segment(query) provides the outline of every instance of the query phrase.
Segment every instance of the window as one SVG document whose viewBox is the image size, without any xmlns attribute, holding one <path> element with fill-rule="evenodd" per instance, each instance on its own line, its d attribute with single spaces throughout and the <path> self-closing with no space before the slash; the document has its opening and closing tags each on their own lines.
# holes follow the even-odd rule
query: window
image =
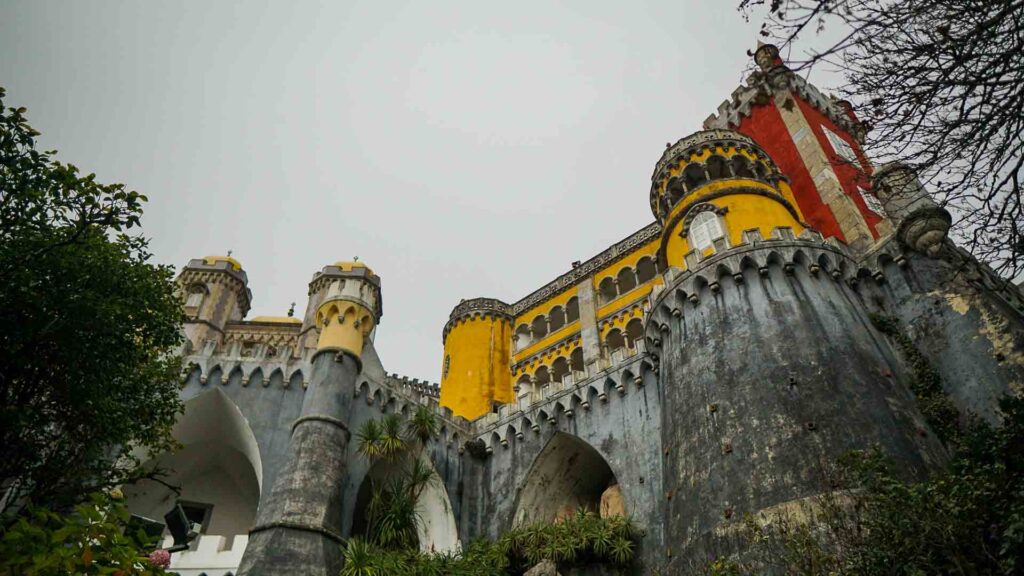
<svg viewBox="0 0 1024 576">
<path fill-rule="evenodd" d="M 717 215 L 710 211 L 706 211 L 698 214 L 693 220 L 690 225 L 689 232 L 689 239 L 691 248 L 702 251 L 712 246 L 715 240 L 724 236 L 724 234 Z"/>
<path fill-rule="evenodd" d="M 884 208 L 882 204 L 874 194 L 858 187 L 858 190 L 869 210 L 880 216 L 885 216 Z"/>
<path fill-rule="evenodd" d="M 188 307 L 199 307 L 202 303 L 205 293 L 205 289 L 200 286 L 193 286 L 190 291 L 187 298 L 186 305 Z"/>
<path fill-rule="evenodd" d="M 443 371 L 442 378 L 447 378 L 450 368 L 451 358 L 450 360 L 450 355 L 446 355 L 444 361 Z"/>
<path fill-rule="evenodd" d="M 830 143 L 836 154 L 848 162 L 858 163 L 858 160 L 854 150 L 848 142 L 824 126 L 821 127 L 823 131 Z"/>
</svg>

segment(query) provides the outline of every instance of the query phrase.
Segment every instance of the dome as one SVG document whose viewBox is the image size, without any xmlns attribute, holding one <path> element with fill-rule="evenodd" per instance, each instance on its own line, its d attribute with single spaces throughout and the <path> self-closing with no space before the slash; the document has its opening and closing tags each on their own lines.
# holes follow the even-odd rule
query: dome
<svg viewBox="0 0 1024 576">
<path fill-rule="evenodd" d="M 218 262 L 226 262 L 231 266 L 233 270 L 238 271 L 242 270 L 242 266 L 239 261 L 229 256 L 218 256 L 215 255 L 211 256 L 207 256 L 203 257 L 204 264 L 213 265 Z"/>
<path fill-rule="evenodd" d="M 369 274 L 373 275 L 375 273 L 365 263 L 357 261 L 337 261 L 331 265 L 337 267 L 346 272 L 350 272 L 358 268 L 365 269 Z"/>
<path fill-rule="evenodd" d="M 267 323 L 290 324 L 301 324 L 302 320 L 294 317 L 268 316 L 258 316 L 251 319 L 250 322 Z"/>
</svg>

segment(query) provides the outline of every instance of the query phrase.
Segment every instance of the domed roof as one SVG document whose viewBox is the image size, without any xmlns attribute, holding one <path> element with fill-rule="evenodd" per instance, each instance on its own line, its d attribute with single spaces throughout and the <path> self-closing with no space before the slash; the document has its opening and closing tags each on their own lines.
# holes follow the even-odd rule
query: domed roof
<svg viewBox="0 0 1024 576">
<path fill-rule="evenodd" d="M 332 265 L 339 268 L 344 271 L 348 272 L 353 270 L 357 268 L 362 268 L 372 275 L 373 271 L 365 263 L 358 261 L 338 261 L 332 264 Z"/>
<path fill-rule="evenodd" d="M 293 324 L 301 324 L 302 320 L 294 317 L 270 316 L 256 316 L 249 321 L 253 322 L 270 323 Z"/>
<path fill-rule="evenodd" d="M 203 257 L 204 262 L 208 265 L 212 265 L 218 262 L 228 262 L 234 270 L 238 271 L 242 270 L 242 266 L 239 261 L 229 256 L 220 256 L 212 255 Z"/>
</svg>

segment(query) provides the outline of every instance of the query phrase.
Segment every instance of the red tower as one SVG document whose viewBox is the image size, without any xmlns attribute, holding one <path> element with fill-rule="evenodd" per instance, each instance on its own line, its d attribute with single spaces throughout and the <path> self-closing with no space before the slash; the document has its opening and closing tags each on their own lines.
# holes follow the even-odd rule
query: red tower
<svg viewBox="0 0 1024 576">
<path fill-rule="evenodd" d="M 719 106 L 718 112 L 704 121 L 705 128 L 730 128 L 751 137 L 763 148 L 790 179 L 793 191 L 806 222 L 827 237 L 836 237 L 855 247 L 866 248 L 878 238 L 891 232 L 891 225 L 885 217 L 881 204 L 870 190 L 870 178 L 873 168 L 861 149 L 865 128 L 856 117 L 849 103 L 826 96 L 783 64 L 776 46 L 761 44 L 754 55 L 759 69 L 748 78 L 747 84 L 736 89 L 731 99 Z"/>
</svg>

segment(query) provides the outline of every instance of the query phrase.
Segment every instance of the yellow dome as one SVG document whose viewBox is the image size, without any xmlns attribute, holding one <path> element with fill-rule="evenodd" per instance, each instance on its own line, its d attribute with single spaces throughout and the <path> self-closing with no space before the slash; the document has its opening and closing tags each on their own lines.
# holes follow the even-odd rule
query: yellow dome
<svg viewBox="0 0 1024 576">
<path fill-rule="evenodd" d="M 265 316 L 256 316 L 249 321 L 253 322 L 274 323 L 289 324 L 301 324 L 301 320 L 295 317 Z"/>
<path fill-rule="evenodd" d="M 346 271 L 351 271 L 356 268 L 365 268 L 370 274 L 374 274 L 372 270 L 362 262 L 356 261 L 337 261 L 332 265 Z"/>
<path fill-rule="evenodd" d="M 205 256 L 203 259 L 207 265 L 212 265 L 218 262 L 225 262 L 229 263 L 234 270 L 238 271 L 242 270 L 242 266 L 239 261 L 229 256 Z"/>
</svg>

